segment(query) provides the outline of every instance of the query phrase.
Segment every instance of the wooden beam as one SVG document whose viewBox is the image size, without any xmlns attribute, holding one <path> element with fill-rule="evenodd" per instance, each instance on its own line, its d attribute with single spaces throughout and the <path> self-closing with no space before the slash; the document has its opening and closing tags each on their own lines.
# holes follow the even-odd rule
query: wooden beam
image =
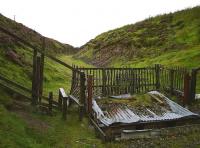
<svg viewBox="0 0 200 148">
<path fill-rule="evenodd" d="M 152 98 L 158 102 L 163 105 L 165 103 L 156 96 L 152 94 L 148 93 L 149 97 L 150 95 L 151 97 Z"/>
</svg>

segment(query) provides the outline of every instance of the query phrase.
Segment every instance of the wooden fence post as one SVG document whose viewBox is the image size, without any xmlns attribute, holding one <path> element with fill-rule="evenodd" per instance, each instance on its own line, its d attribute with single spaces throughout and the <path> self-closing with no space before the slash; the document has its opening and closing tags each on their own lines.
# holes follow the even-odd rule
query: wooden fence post
<svg viewBox="0 0 200 148">
<path fill-rule="evenodd" d="M 37 104 L 39 102 L 40 90 L 41 81 L 40 83 L 41 78 L 40 80 L 40 75 L 41 61 L 41 57 L 38 56 L 37 59 L 37 64 L 36 68 L 37 66 L 36 71 L 37 75 L 36 73 L 37 77 L 36 82 L 36 88 L 37 100 Z"/>
<path fill-rule="evenodd" d="M 53 92 L 49 92 L 49 98 L 48 96 L 49 106 L 49 114 L 52 115 L 52 105 L 53 101 L 52 103 L 53 99 Z"/>
<path fill-rule="evenodd" d="M 42 41 L 42 45 L 43 53 L 41 55 L 40 72 L 40 81 L 39 96 L 39 101 L 40 103 L 42 98 L 43 92 L 43 79 L 44 75 L 43 77 L 44 67 L 44 62 L 45 54 L 44 56 L 45 48 L 46 45 L 45 44 L 45 39 L 43 36 Z"/>
<path fill-rule="evenodd" d="M 102 70 L 102 95 L 105 96 L 106 94 L 106 75 L 104 67 Z"/>
<path fill-rule="evenodd" d="M 170 94 L 173 95 L 174 91 L 174 70 L 172 69 L 171 68 L 169 72 L 171 73 L 169 73 L 170 81 Z"/>
<path fill-rule="evenodd" d="M 67 118 L 67 102 L 68 96 L 64 96 L 66 97 L 63 97 L 63 119 L 66 120 Z"/>
<path fill-rule="evenodd" d="M 33 58 L 33 64 L 32 79 L 32 105 L 36 105 L 37 103 L 36 88 L 36 87 L 37 71 L 36 73 L 37 65 L 37 50 L 34 49 L 33 55 L 34 53 Z"/>
<path fill-rule="evenodd" d="M 195 100 L 196 92 L 196 84 L 197 70 L 196 69 L 192 69 L 191 76 L 190 92 L 190 102 L 191 102 Z"/>
<path fill-rule="evenodd" d="M 189 99 L 190 85 L 190 79 L 191 79 L 189 75 L 189 73 L 186 73 L 184 76 L 184 91 L 183 104 L 185 105 L 189 103 Z"/>
<path fill-rule="evenodd" d="M 58 103 L 58 107 L 62 112 L 62 107 L 63 101 L 61 91 L 59 90 Z"/>
<path fill-rule="evenodd" d="M 92 111 L 92 104 L 93 90 L 93 76 L 91 75 L 88 76 L 87 86 L 88 94 L 87 105 L 87 109 L 89 116 L 91 115 Z"/>
<path fill-rule="evenodd" d="M 81 102 L 80 111 L 80 120 L 82 120 L 84 110 L 85 112 L 86 110 L 86 88 L 85 84 L 86 80 L 84 72 L 81 72 L 80 75 L 80 104 Z"/>
<path fill-rule="evenodd" d="M 156 83 L 156 90 L 159 90 L 160 88 L 160 66 L 161 65 L 157 64 L 155 66 L 155 73 L 156 79 L 155 77 Z"/>
</svg>

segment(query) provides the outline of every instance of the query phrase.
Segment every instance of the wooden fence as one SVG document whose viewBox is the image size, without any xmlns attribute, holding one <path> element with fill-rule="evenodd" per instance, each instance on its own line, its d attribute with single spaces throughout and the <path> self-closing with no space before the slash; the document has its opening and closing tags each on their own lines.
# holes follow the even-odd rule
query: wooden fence
<svg viewBox="0 0 200 148">
<path fill-rule="evenodd" d="M 175 94 L 175 92 L 184 92 L 184 75 L 188 72 L 185 68 L 177 67 L 169 68 L 159 65 L 155 65 L 154 67 L 138 68 L 80 68 L 74 65 L 74 69 L 72 80 L 72 85 L 71 94 L 79 98 L 81 90 L 80 89 L 81 77 L 80 73 L 85 74 L 86 80 L 90 74 L 93 78 L 92 79 L 93 96 L 105 96 L 125 94 L 129 93 L 132 94 L 144 93 L 153 90 L 158 90 L 167 91 L 171 93 L 171 94 Z"/>
<path fill-rule="evenodd" d="M 184 78 L 187 73 L 189 73 L 189 70 L 185 69 L 187 68 L 179 67 L 170 67 L 160 66 L 159 72 L 160 82 L 160 89 L 166 91 L 171 93 L 169 94 L 179 94 L 179 95 L 183 94 L 184 90 Z"/>
</svg>

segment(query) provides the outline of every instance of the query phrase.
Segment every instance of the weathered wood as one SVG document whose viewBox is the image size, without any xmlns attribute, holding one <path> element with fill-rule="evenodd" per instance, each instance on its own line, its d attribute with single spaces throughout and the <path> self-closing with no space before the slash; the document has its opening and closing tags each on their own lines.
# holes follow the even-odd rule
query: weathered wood
<svg viewBox="0 0 200 148">
<path fill-rule="evenodd" d="M 37 76 L 36 81 L 36 89 L 35 87 L 36 90 L 37 102 L 39 102 L 40 94 L 41 79 L 41 73 L 40 75 L 41 67 L 41 57 L 37 56 L 37 64 L 36 68 L 37 66 L 36 71 L 36 78 Z"/>
<path fill-rule="evenodd" d="M 87 109 L 89 116 L 91 115 L 92 111 L 92 103 L 93 91 L 92 87 L 93 83 L 93 76 L 91 75 L 88 76 L 87 85 L 88 83 L 87 88 L 88 95 L 87 104 Z"/>
<path fill-rule="evenodd" d="M 6 81 L 5 82 L 10 84 L 23 90 L 24 91 L 29 92 L 27 93 L 32 93 L 32 89 L 31 91 L 30 89 L 23 86 L 22 85 L 8 79 L 3 76 L 0 75 L 0 80 Z"/>
<path fill-rule="evenodd" d="M 67 118 L 67 110 L 69 103 L 69 98 L 65 92 L 63 88 L 59 88 L 59 100 L 58 105 L 59 103 L 59 109 L 62 110 L 62 117 L 65 121 Z"/>
<path fill-rule="evenodd" d="M 37 101 L 35 100 L 37 100 L 36 96 L 37 98 L 36 93 L 36 79 L 37 75 L 36 75 L 37 61 L 37 50 L 34 50 L 33 53 L 33 64 L 32 79 L 32 105 L 36 105 Z"/>
<path fill-rule="evenodd" d="M 190 92 L 190 101 L 188 102 L 191 102 L 195 100 L 196 90 L 196 84 L 197 70 L 196 69 L 192 69 L 191 76 Z"/>
<path fill-rule="evenodd" d="M 62 116 L 65 121 L 67 118 L 67 111 L 68 105 L 67 104 L 68 100 L 68 96 L 62 96 L 63 102 L 63 108 L 62 113 L 63 111 L 63 116 Z"/>
<path fill-rule="evenodd" d="M 75 103 L 80 107 L 81 105 L 78 99 L 71 95 L 69 95 L 70 100 L 74 102 Z"/>
<path fill-rule="evenodd" d="M 158 64 L 156 64 L 155 67 L 156 81 L 156 89 L 159 90 L 160 88 L 160 65 Z"/>
<path fill-rule="evenodd" d="M 45 43 L 45 39 L 43 36 L 42 41 L 42 48 L 44 52 L 40 54 L 42 55 L 41 56 L 40 71 L 40 81 L 39 96 L 39 101 L 40 103 L 42 98 L 43 92 L 43 81 L 44 73 L 43 75 L 44 71 L 44 63 L 45 53 L 44 55 L 45 51 L 45 45 L 46 47 Z"/>
<path fill-rule="evenodd" d="M 85 87 L 86 80 L 84 72 L 81 72 L 80 75 L 80 103 L 84 106 L 82 107 L 84 108 L 80 107 L 80 120 L 82 120 L 84 110 L 86 110 L 86 85 Z"/>
<path fill-rule="evenodd" d="M 59 91 L 58 102 L 58 106 L 59 110 L 63 111 L 62 110 L 62 105 L 63 103 L 62 94 L 60 90 L 59 88 Z"/>
<path fill-rule="evenodd" d="M 105 69 L 102 69 L 102 86 L 103 84 L 102 91 L 102 95 L 105 96 L 106 94 L 106 74 Z"/>
<path fill-rule="evenodd" d="M 83 105 L 81 104 L 79 107 L 79 121 L 82 121 L 83 120 L 84 112 L 85 109 Z"/>
<path fill-rule="evenodd" d="M 49 98 L 48 96 L 49 101 L 48 99 L 49 104 L 48 109 L 49 107 L 49 114 L 52 115 L 52 111 L 53 101 L 53 92 L 49 92 Z"/>
<path fill-rule="evenodd" d="M 0 82 L 0 86 L 4 87 L 5 89 L 9 90 L 14 93 L 18 94 L 24 98 L 30 101 L 33 101 L 33 98 L 29 96 L 27 96 L 20 92 L 11 87 L 8 86 Z"/>
<path fill-rule="evenodd" d="M 168 88 L 173 88 L 174 92 L 175 90 L 180 91 L 184 91 L 179 89 L 181 86 L 178 85 L 183 85 L 183 79 L 179 76 L 184 74 L 181 68 L 177 67 L 171 68 L 174 72 L 173 77 L 170 73 L 170 69 L 169 69 L 165 67 L 161 67 L 160 65 L 156 65 L 154 68 L 150 67 L 144 68 L 80 68 L 77 70 L 82 70 L 88 76 L 90 73 L 93 77 L 93 84 L 92 86 L 94 95 L 98 96 L 101 95 L 103 96 L 116 95 L 127 93 L 144 93 L 150 90 L 160 89 L 161 85 L 164 90 L 171 90 Z M 77 80 L 76 83 L 79 84 L 81 80 Z M 76 87 L 80 88 L 80 85 L 76 85 L 75 89 Z M 78 93 L 74 93 L 75 98 Z M 174 82 L 169 80 L 171 80 L 172 77 L 174 80 Z M 171 82 L 173 82 L 173 86 L 172 84 Z"/>
<path fill-rule="evenodd" d="M 91 122 L 94 127 L 98 132 L 99 135 L 103 141 L 107 141 L 108 139 L 106 138 L 108 138 L 104 132 L 96 123 L 92 118 L 89 118 Z"/>
<path fill-rule="evenodd" d="M 190 78 L 189 73 L 187 73 L 186 75 L 185 73 L 184 80 L 184 91 L 183 104 L 185 105 L 189 103 L 189 98 L 190 86 L 190 82 L 191 76 Z"/>
<path fill-rule="evenodd" d="M 174 89 L 174 70 L 172 68 L 170 71 L 169 77 L 170 75 L 170 94 L 173 95 Z"/>
<path fill-rule="evenodd" d="M 149 96 L 151 96 L 151 98 L 155 100 L 161 104 L 162 105 L 165 103 L 156 96 L 152 94 L 148 93 Z"/>
</svg>

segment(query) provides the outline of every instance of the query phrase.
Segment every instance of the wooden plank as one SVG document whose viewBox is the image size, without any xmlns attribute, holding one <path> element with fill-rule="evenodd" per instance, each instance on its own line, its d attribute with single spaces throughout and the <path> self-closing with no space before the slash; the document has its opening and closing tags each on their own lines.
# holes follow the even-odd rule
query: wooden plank
<svg viewBox="0 0 200 148">
<path fill-rule="evenodd" d="M 30 101 L 33 101 L 32 97 L 27 96 L 23 94 L 12 88 L 7 86 L 4 84 L 0 83 L 0 85 L 6 89 L 7 89 L 13 92 L 14 93 L 18 94 L 26 99 Z"/>
<path fill-rule="evenodd" d="M 6 81 L 5 82 L 10 84 L 23 90 L 24 91 L 28 91 L 26 92 L 32 93 L 32 90 L 29 89 L 19 84 L 4 77 L 0 75 L 0 80 Z"/>
<path fill-rule="evenodd" d="M 152 97 L 152 98 L 158 102 L 163 105 L 165 103 L 156 96 L 152 94 L 148 93 L 148 95 Z"/>
<path fill-rule="evenodd" d="M 107 141 L 107 137 L 105 133 L 103 131 L 92 118 L 89 118 L 91 122 L 94 127 L 99 133 L 102 140 Z"/>
<path fill-rule="evenodd" d="M 81 104 L 77 98 L 72 95 L 69 95 L 69 98 L 80 107 L 81 105 Z"/>
</svg>

